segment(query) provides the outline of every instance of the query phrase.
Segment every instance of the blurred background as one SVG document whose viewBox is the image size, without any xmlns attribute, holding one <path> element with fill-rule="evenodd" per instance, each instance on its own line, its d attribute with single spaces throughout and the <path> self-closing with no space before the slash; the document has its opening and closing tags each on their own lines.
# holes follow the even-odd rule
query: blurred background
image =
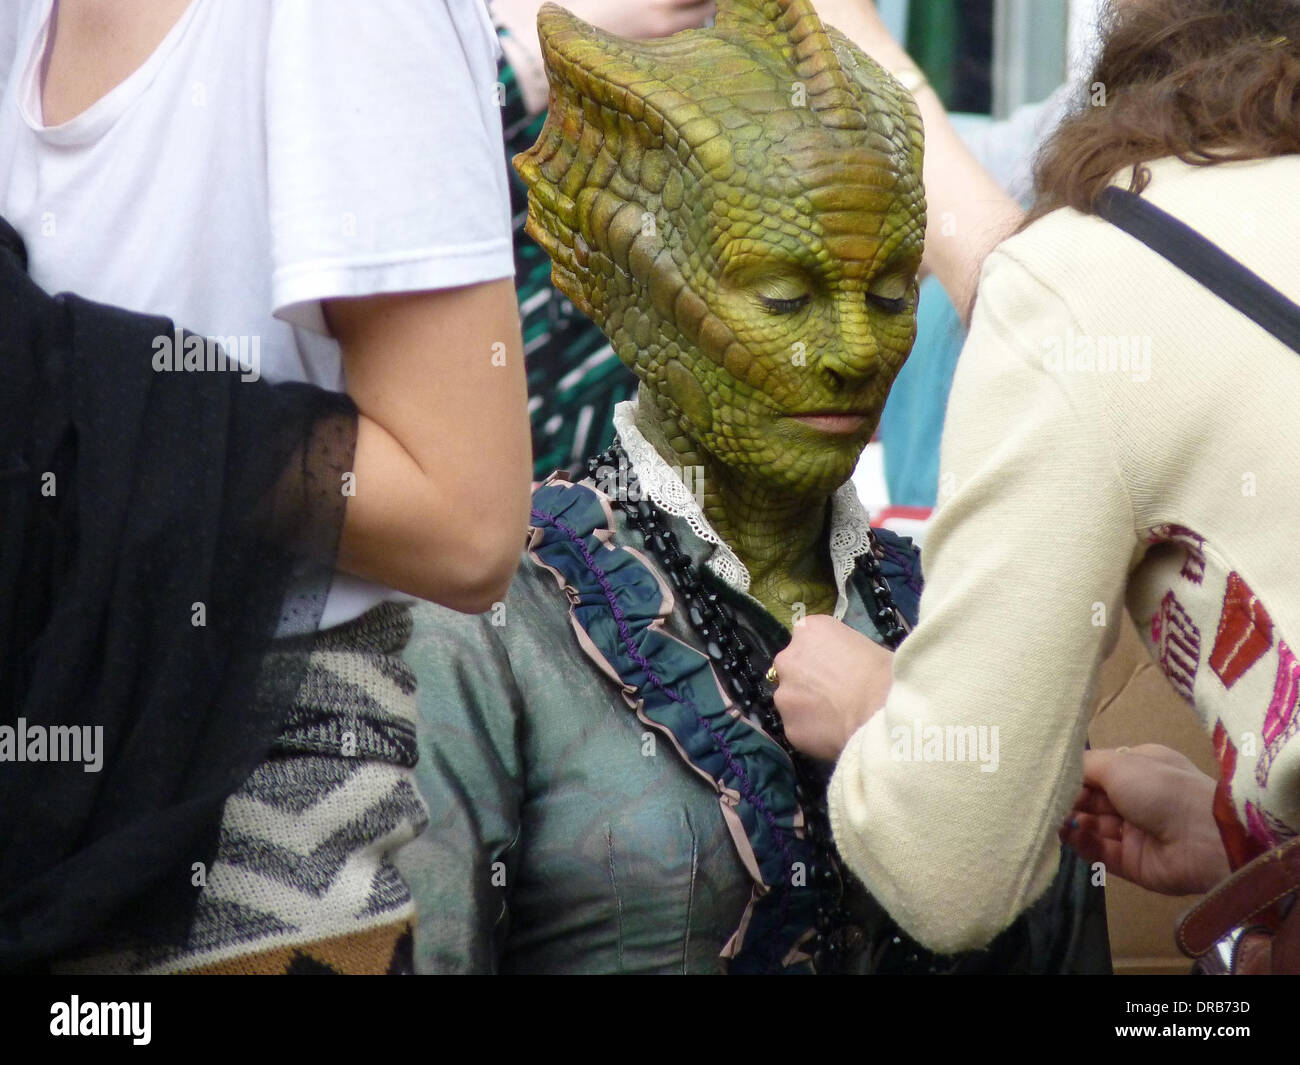
<svg viewBox="0 0 1300 1065">
<path fill-rule="evenodd" d="M 877 9 L 892 32 L 925 71 L 951 111 L 1006 119 L 1020 106 L 1044 100 L 1074 72 L 1085 70 L 1095 47 L 1099 0 L 877 0 Z"/>
</svg>

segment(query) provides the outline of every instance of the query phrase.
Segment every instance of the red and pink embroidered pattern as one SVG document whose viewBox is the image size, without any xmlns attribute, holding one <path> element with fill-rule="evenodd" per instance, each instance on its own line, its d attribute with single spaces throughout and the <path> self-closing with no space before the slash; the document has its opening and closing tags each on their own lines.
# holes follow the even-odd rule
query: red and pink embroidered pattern
<svg viewBox="0 0 1300 1065">
<path fill-rule="evenodd" d="M 1220 678 L 1226 688 L 1231 689 L 1246 671 L 1257 662 L 1273 644 L 1273 623 L 1267 611 L 1242 578 L 1234 571 L 1229 576 L 1214 648 L 1210 660 L 1211 667 Z"/>
<path fill-rule="evenodd" d="M 1228 577 L 1215 644 L 1210 660 L 1211 667 L 1227 689 L 1231 689 L 1274 646 L 1273 622 L 1266 608 L 1238 573 L 1232 572 Z M 1255 780 L 1262 789 L 1267 786 L 1270 769 L 1284 746 L 1300 726 L 1300 715 L 1296 715 L 1296 704 L 1300 694 L 1300 664 L 1285 641 L 1278 639 L 1278 662 L 1272 697 L 1265 714 L 1261 736 L 1263 747 L 1255 768 Z M 1295 834 L 1282 820 L 1255 801 L 1247 800 L 1245 804 L 1246 827 L 1254 839 L 1270 847 Z"/>
<path fill-rule="evenodd" d="M 1284 640 L 1279 642 L 1279 665 L 1275 683 L 1273 696 L 1266 714 L 1262 734 L 1264 746 L 1256 768 L 1256 779 L 1261 788 L 1266 787 L 1271 766 L 1283 747 L 1300 729 L 1300 714 L 1296 714 L 1297 702 L 1300 698 L 1300 663 Z"/>
<path fill-rule="evenodd" d="M 1148 543 L 1177 545 L 1183 549 L 1180 571 L 1150 616 L 1150 639 L 1156 661 L 1181 697 L 1193 704 L 1203 636 L 1194 618 L 1205 625 L 1217 608 L 1218 620 L 1207 662 L 1226 693 L 1241 685 L 1234 698 L 1264 709 L 1261 729 L 1254 731 L 1259 719 L 1248 707 L 1244 720 L 1237 709 L 1230 716 L 1232 733 L 1222 719 L 1215 721 L 1214 744 L 1221 775 L 1214 808 L 1233 867 L 1295 835 L 1295 830 L 1263 803 L 1274 805 L 1267 790 L 1271 773 L 1283 751 L 1300 730 L 1300 661 L 1276 630 L 1274 620 L 1258 596 L 1237 571 L 1229 571 L 1219 600 L 1213 575 L 1207 575 L 1207 541 L 1186 526 L 1166 524 L 1148 530 Z M 1253 774 L 1236 779 L 1236 769 L 1245 758 L 1254 761 Z M 1201 692 L 1209 714 L 1220 698 L 1211 689 Z M 1255 674 L 1261 669 L 1275 670 L 1269 699 L 1265 679 Z M 1240 807 L 1232 796 L 1234 779 L 1242 792 Z M 1240 765 L 1247 774 L 1250 762 Z M 1177 555 L 1168 560 L 1178 566 Z"/>
<path fill-rule="evenodd" d="M 1160 612 L 1153 616 L 1151 626 L 1151 637 L 1159 653 L 1158 662 L 1177 692 L 1188 702 L 1193 702 L 1193 688 L 1199 662 L 1200 646 L 1200 632 L 1185 609 L 1178 602 L 1172 590 L 1162 599 Z"/>
<path fill-rule="evenodd" d="M 1173 543 L 1184 547 L 1186 552 L 1180 575 L 1195 585 L 1200 585 L 1204 578 L 1206 567 L 1204 552 L 1205 540 L 1190 529 L 1177 524 L 1166 524 L 1152 527 L 1147 534 L 1148 541 L 1154 543 Z"/>
</svg>

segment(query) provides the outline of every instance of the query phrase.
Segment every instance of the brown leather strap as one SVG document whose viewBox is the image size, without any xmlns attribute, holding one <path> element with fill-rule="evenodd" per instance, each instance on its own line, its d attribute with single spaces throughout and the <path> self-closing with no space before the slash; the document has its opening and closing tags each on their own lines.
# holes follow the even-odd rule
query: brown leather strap
<svg viewBox="0 0 1300 1065">
<path fill-rule="evenodd" d="M 1219 884 L 1181 920 L 1177 932 L 1177 945 L 1187 956 L 1195 958 L 1205 954 L 1234 929 L 1246 924 L 1255 916 L 1300 889 L 1300 836 L 1262 855 L 1241 868 Z"/>
</svg>

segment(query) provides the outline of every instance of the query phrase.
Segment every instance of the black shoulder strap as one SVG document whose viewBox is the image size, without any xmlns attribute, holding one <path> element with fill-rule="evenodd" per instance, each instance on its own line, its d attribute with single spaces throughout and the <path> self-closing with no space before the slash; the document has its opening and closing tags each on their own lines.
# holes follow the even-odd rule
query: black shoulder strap
<svg viewBox="0 0 1300 1065">
<path fill-rule="evenodd" d="M 1295 351 L 1300 354 L 1300 307 L 1253 272 L 1189 226 L 1133 193 L 1111 185 L 1101 193 L 1095 205 L 1099 216 L 1122 229 L 1154 250 Z"/>
</svg>

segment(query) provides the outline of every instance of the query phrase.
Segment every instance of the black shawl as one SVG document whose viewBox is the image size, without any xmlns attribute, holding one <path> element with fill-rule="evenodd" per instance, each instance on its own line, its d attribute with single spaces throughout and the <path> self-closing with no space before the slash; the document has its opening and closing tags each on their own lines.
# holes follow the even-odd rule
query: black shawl
<svg viewBox="0 0 1300 1065">
<path fill-rule="evenodd" d="M 182 942 L 198 894 L 199 866 L 211 864 L 223 802 L 265 756 L 297 689 L 311 641 L 290 641 L 271 660 L 262 656 L 289 611 L 295 632 L 315 629 L 328 589 L 344 508 L 341 475 L 352 468 L 357 412 L 348 397 L 305 385 L 243 380 L 237 371 L 155 372 L 155 339 L 174 336 L 171 322 L 42 291 L 27 277 L 21 239 L 0 219 L 0 757 L 8 729 L 24 754 L 42 754 L 29 740 L 56 727 L 102 727 L 102 768 L 87 773 L 87 760 L 23 761 L 0 760 L 0 971 L 40 969 L 47 960 L 129 941 Z"/>
</svg>

